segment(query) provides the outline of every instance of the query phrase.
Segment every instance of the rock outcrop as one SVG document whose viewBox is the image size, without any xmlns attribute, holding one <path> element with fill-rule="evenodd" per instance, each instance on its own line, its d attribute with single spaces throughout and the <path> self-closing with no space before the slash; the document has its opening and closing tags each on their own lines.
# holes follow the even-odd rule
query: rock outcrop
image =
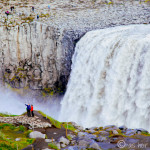
<svg viewBox="0 0 150 150">
<path fill-rule="evenodd" d="M 65 90 L 67 84 L 71 69 L 71 59 L 74 52 L 76 42 L 87 32 L 91 30 L 122 25 L 145 23 L 149 23 L 149 14 L 150 6 L 145 3 L 139 4 L 139 2 L 130 3 L 107 4 L 98 4 L 96 0 L 96 6 L 93 2 L 93 7 L 91 7 L 91 3 L 84 3 L 77 1 L 72 2 L 72 5 L 67 5 L 66 2 L 56 2 L 51 3 L 52 10 L 46 10 L 45 5 L 41 2 L 41 7 L 38 5 L 36 5 L 37 13 L 47 12 L 50 11 L 49 15 L 42 17 L 45 18 L 40 20 L 32 19 L 35 21 L 12 26 L 8 26 L 4 23 L 0 28 L 0 77 L 1 81 L 8 83 L 15 88 L 23 88 L 28 87 L 34 90 L 39 90 L 43 89 L 47 92 L 54 91 L 61 91 Z M 22 8 L 26 6 L 27 10 L 31 7 L 29 4 L 27 6 L 23 5 L 20 10 L 18 9 L 19 5 L 14 8 L 22 11 L 21 14 L 26 14 Z M 6 22 L 6 23 L 10 24 L 10 16 Z M 16 12 L 13 16 L 19 17 Z M 26 17 L 30 16 L 28 12 Z M 36 17 L 36 11 L 34 15 Z"/>
<path fill-rule="evenodd" d="M 8 83 L 15 88 L 23 88 L 28 86 L 32 89 L 41 89 L 45 88 L 52 87 L 57 84 L 57 81 L 61 81 L 61 84 L 63 84 L 63 80 L 67 81 L 67 77 L 69 76 L 70 69 L 68 70 L 66 69 L 70 67 L 65 67 L 67 59 L 65 50 L 63 53 L 61 44 L 62 38 L 58 36 L 59 32 L 55 29 L 46 25 L 35 22 L 37 23 L 26 24 L 20 25 L 22 26 L 17 26 L 12 29 L 8 30 L 4 27 L 1 27 L 0 38 L 1 51 L 0 56 L 1 60 L 0 65 L 1 80 L 4 76 L 4 81 Z"/>
<path fill-rule="evenodd" d="M 29 126 L 27 127 L 31 129 L 40 128 L 44 128 L 51 127 L 51 124 L 47 122 L 43 122 L 38 116 L 33 117 L 29 117 L 22 115 L 23 116 L 8 117 L 0 117 L 0 122 L 3 123 L 17 124 L 21 124 L 27 126 Z"/>
</svg>

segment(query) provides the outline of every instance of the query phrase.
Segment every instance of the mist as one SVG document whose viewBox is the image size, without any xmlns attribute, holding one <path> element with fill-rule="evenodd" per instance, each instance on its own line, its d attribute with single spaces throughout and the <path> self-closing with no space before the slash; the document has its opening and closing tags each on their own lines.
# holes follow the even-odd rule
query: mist
<svg viewBox="0 0 150 150">
<path fill-rule="evenodd" d="M 60 109 L 60 105 L 61 97 L 54 98 L 50 98 L 46 100 L 42 101 L 37 100 L 34 98 L 29 97 L 31 96 L 26 97 L 20 96 L 16 93 L 12 91 L 11 90 L 6 88 L 0 87 L 0 104 L 1 102 L 0 112 L 3 113 L 18 115 L 20 115 L 25 112 L 26 112 L 26 108 L 25 104 L 32 104 L 34 106 L 34 110 L 40 110 L 50 116 L 56 119 L 58 119 L 58 117 Z"/>
</svg>

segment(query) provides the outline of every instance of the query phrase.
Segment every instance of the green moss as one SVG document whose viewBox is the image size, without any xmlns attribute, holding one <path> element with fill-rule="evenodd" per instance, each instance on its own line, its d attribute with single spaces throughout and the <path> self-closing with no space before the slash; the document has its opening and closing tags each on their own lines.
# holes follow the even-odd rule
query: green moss
<svg viewBox="0 0 150 150">
<path fill-rule="evenodd" d="M 0 117 L 13 117 L 18 115 L 13 115 L 6 113 L 0 113 Z"/>
<path fill-rule="evenodd" d="M 76 130 L 72 124 L 71 123 L 63 122 L 62 124 L 64 128 L 69 130 L 74 131 Z"/>
<path fill-rule="evenodd" d="M 19 127 L 19 131 L 25 132 L 23 131 L 25 131 L 25 127 L 21 125 Z"/>
<path fill-rule="evenodd" d="M 47 135 L 45 135 L 45 139 L 48 139 Z"/>
<path fill-rule="evenodd" d="M 150 136 L 150 133 L 146 132 L 145 133 L 144 131 L 140 133 L 145 136 Z"/>
<path fill-rule="evenodd" d="M 56 88 L 44 88 L 42 92 L 42 94 L 45 98 L 46 95 L 51 95 L 51 96 L 55 94 L 60 94 L 64 93 L 64 90 L 62 88 L 58 88 L 54 87 Z"/>
<path fill-rule="evenodd" d="M 41 111 L 37 111 L 44 117 L 48 117 L 46 118 L 49 119 L 52 125 L 56 127 L 57 128 L 61 128 L 62 123 L 56 120 L 49 116 L 48 116 L 42 112 Z"/>
<path fill-rule="evenodd" d="M 67 138 L 70 142 L 71 138 L 72 140 L 71 136 L 68 135 Z"/>
<path fill-rule="evenodd" d="M 64 127 L 64 128 L 72 131 L 76 131 L 76 130 L 73 125 L 69 122 L 70 123 L 64 122 L 60 122 L 47 115 L 40 111 L 38 111 L 43 117 L 47 117 L 47 119 L 49 119 L 51 123 L 51 124 L 57 128 L 59 128 Z"/>
<path fill-rule="evenodd" d="M 45 97 L 46 97 L 46 93 L 42 91 L 42 96 Z"/>
<path fill-rule="evenodd" d="M 0 136 L 0 150 L 16 150 L 18 147 L 18 149 L 22 149 L 26 147 L 34 142 L 34 139 L 30 139 L 27 137 L 28 133 L 32 130 L 28 130 L 23 126 L 21 126 L 17 127 L 11 124 L 1 123 L 0 124 L 0 129 L 1 127 Z M 19 131 L 23 129 L 24 129 L 25 132 L 21 133 L 17 131 Z M 20 139 L 19 141 L 14 140 L 17 138 L 21 138 Z"/>
<path fill-rule="evenodd" d="M 54 143 L 50 143 L 48 144 L 49 148 L 50 148 L 54 149 L 59 150 L 56 144 Z"/>
<path fill-rule="evenodd" d="M 24 74 L 22 77 L 22 78 L 26 78 L 28 76 Z"/>
<path fill-rule="evenodd" d="M 22 20 L 31 22 L 35 19 L 34 18 L 33 16 L 28 16 L 30 17 L 22 18 Z"/>
<path fill-rule="evenodd" d="M 44 88 L 43 90 L 48 93 L 52 92 L 54 90 L 51 88 Z"/>
<path fill-rule="evenodd" d="M 99 130 L 103 130 L 103 127 L 99 127 Z"/>
<path fill-rule="evenodd" d="M 54 95 L 54 92 L 52 91 L 51 90 L 50 95 Z"/>
<path fill-rule="evenodd" d="M 22 68 L 18 68 L 17 71 L 19 72 L 20 71 L 24 71 L 24 69 Z"/>
<path fill-rule="evenodd" d="M 16 76 L 13 76 L 10 81 L 12 81 L 16 80 Z"/>
<path fill-rule="evenodd" d="M 113 2 L 109 2 L 108 5 L 114 4 L 113 3 Z"/>
<path fill-rule="evenodd" d="M 150 0 L 146 0 L 143 2 L 150 2 Z"/>
<path fill-rule="evenodd" d="M 39 16 L 40 18 L 45 17 L 50 17 L 50 14 L 46 13 L 48 14 L 42 14 Z"/>
</svg>

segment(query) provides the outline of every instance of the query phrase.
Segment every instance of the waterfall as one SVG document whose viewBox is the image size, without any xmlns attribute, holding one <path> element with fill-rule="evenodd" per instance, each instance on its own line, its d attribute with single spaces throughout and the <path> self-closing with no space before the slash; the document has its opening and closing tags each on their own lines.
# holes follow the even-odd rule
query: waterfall
<svg viewBox="0 0 150 150">
<path fill-rule="evenodd" d="M 118 125 L 116 126 L 125 125 L 131 128 L 142 128 L 146 129 L 150 131 L 150 25 L 130 25 L 128 26 L 122 26 L 92 31 L 87 33 L 77 44 L 75 50 L 72 60 L 72 70 L 66 92 L 61 104 L 61 109 L 60 120 L 65 121 L 73 121 L 85 127 L 99 126 L 112 125 Z"/>
</svg>

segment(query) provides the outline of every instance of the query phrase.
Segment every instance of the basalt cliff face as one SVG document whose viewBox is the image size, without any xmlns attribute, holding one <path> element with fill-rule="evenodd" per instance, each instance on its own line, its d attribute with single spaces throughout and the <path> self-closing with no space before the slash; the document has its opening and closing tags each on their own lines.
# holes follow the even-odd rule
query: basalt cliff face
<svg viewBox="0 0 150 150">
<path fill-rule="evenodd" d="M 5 27 L 0 27 L 0 74 L 1 79 L 8 83 L 15 88 L 23 88 L 28 86 L 32 89 L 39 89 L 59 87 L 63 88 L 66 84 L 70 72 L 71 60 L 72 55 L 74 47 L 74 43 L 71 38 L 65 37 L 61 31 L 47 25 L 40 23 L 37 22 L 29 24 L 25 24 L 9 29 Z"/>
<path fill-rule="evenodd" d="M 146 3 L 132 2 L 113 4 L 96 4 L 91 7 L 91 4 L 85 3 L 77 3 L 73 2 L 69 4 L 62 1 L 60 2 L 52 2 L 50 11 L 47 7 L 47 4 L 42 3 L 40 6 L 37 2 L 35 8 L 38 9 L 34 12 L 31 12 L 30 7 L 30 3 L 23 6 L 16 6 L 15 9 L 17 10 L 7 17 L 6 17 L 2 9 L 0 11 L 1 15 L 3 14 L 0 24 L 0 80 L 11 85 L 11 87 L 16 88 L 24 88 L 29 87 L 30 89 L 37 90 L 45 89 L 47 91 L 53 90 L 60 91 L 65 90 L 67 84 L 71 69 L 71 61 L 75 46 L 76 42 L 87 32 L 92 30 L 105 28 L 112 27 L 120 25 L 139 24 L 149 24 L 149 17 L 150 5 Z M 15 18 L 21 17 L 19 18 L 25 17 L 23 21 L 18 20 L 18 22 L 16 22 Z M 36 14 L 41 14 L 39 20 L 36 20 Z M 33 21 L 29 20 L 32 16 Z M 24 6 L 27 9 L 23 9 Z M 20 12 L 18 15 L 17 11 Z"/>
</svg>

